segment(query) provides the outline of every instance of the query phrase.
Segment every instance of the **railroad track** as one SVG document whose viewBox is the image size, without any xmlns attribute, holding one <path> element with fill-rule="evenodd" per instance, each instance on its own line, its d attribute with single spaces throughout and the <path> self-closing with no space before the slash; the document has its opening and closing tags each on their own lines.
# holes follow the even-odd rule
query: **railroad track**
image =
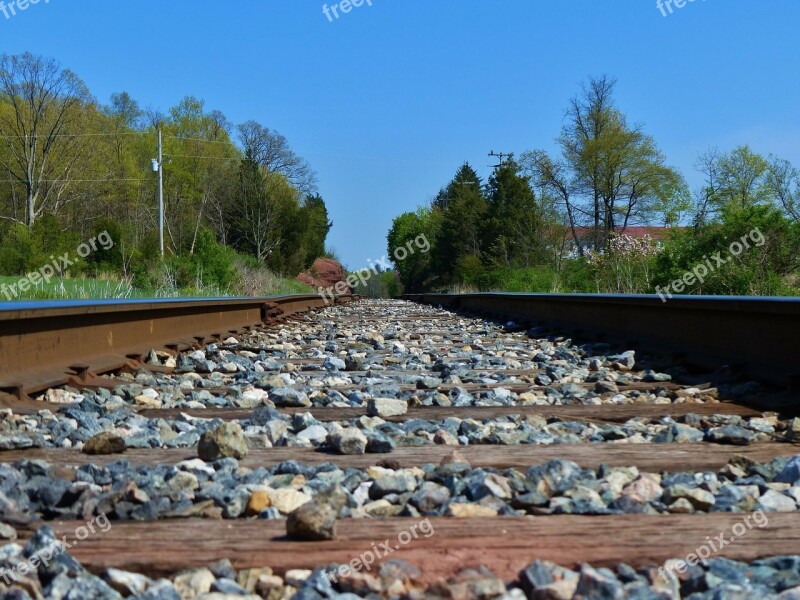
<svg viewBox="0 0 800 600">
<path fill-rule="evenodd" d="M 800 423 L 795 411 L 797 302 L 687 299 L 663 308 L 651 298 L 477 296 L 415 296 L 403 301 L 340 300 L 327 308 L 319 297 L 232 301 L 24 306 L 0 312 L 0 461 L 0 585 L 34 597 L 326 598 L 330 597 L 555 598 L 800 597 Z M 53 553 L 53 539 L 65 540 L 70 547 Z"/>
</svg>

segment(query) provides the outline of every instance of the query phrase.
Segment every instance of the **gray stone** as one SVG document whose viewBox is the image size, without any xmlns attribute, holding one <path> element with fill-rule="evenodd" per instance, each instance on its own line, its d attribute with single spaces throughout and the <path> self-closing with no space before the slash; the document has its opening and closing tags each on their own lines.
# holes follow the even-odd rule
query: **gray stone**
<svg viewBox="0 0 800 600">
<path fill-rule="evenodd" d="M 758 498 L 758 505 L 764 510 L 770 512 L 794 512 L 797 508 L 797 504 L 795 500 L 775 490 L 768 490 Z"/>
<path fill-rule="evenodd" d="M 726 425 L 726 426 L 710 429 L 707 434 L 706 439 L 711 442 L 723 444 L 740 445 L 748 445 L 755 439 L 755 433 L 736 425 Z"/>
<path fill-rule="evenodd" d="M 173 584 L 175 589 L 182 598 L 194 598 L 209 592 L 216 579 L 211 571 L 205 568 L 194 569 L 180 573 L 173 580 Z"/>
<path fill-rule="evenodd" d="M 152 583 L 151 579 L 143 575 L 138 574 L 113 568 L 107 568 L 103 574 L 103 579 L 115 590 L 126 597 L 128 596 L 141 594 L 146 591 Z"/>
<path fill-rule="evenodd" d="M 82 452 L 91 455 L 105 455 L 125 452 L 126 448 L 125 439 L 120 436 L 110 432 L 102 432 L 93 436 L 85 442 Z"/>
<path fill-rule="evenodd" d="M 369 497 L 374 500 L 380 499 L 389 494 L 402 494 L 408 492 L 413 492 L 417 486 L 417 479 L 408 473 L 398 473 L 397 474 L 380 476 L 375 479 L 369 491 Z"/>
<path fill-rule="evenodd" d="M 395 442 L 389 437 L 380 431 L 372 430 L 367 430 L 366 435 L 368 441 L 366 449 L 366 453 L 389 453 L 393 452 L 396 446 Z"/>
<path fill-rule="evenodd" d="M 604 380 L 600 380 L 595 383 L 595 388 L 594 388 L 597 393 L 607 393 L 611 392 L 616 393 L 619 391 L 618 386 L 613 382 Z"/>
<path fill-rule="evenodd" d="M 451 496 L 449 491 L 446 487 L 430 481 L 426 481 L 419 486 L 410 499 L 410 503 L 418 509 L 423 514 L 428 514 L 432 513 L 448 502 Z"/>
<path fill-rule="evenodd" d="M 7 524 L 0 522 L 0 539 L 5 540 L 13 540 L 17 539 L 17 534 L 15 528 Z"/>
<path fill-rule="evenodd" d="M 800 455 L 799 455 L 792 458 L 775 478 L 776 482 L 795 484 L 800 482 Z"/>
<path fill-rule="evenodd" d="M 595 569 L 587 565 L 583 565 L 580 572 L 580 576 L 575 593 L 575 597 L 587 600 L 621 600 L 627 597 L 622 583 L 614 576 L 614 574 L 606 569 Z"/>
<path fill-rule="evenodd" d="M 369 416 L 376 417 L 386 418 L 405 415 L 408 410 L 408 404 L 405 400 L 386 398 L 375 398 L 368 401 L 367 412 Z"/>
<path fill-rule="evenodd" d="M 615 358 L 617 365 L 625 369 L 630 370 L 634 368 L 636 363 L 635 356 L 635 351 L 631 350 L 624 352 Z"/>
<path fill-rule="evenodd" d="M 351 428 L 353 427 L 331 432 L 326 439 L 331 448 L 340 454 L 347 455 L 358 455 L 366 453 L 367 440 L 366 436 L 357 428 Z"/>
<path fill-rule="evenodd" d="M 323 367 L 326 371 L 333 372 L 342 371 L 346 369 L 346 364 L 344 360 L 334 357 L 326 357 L 323 363 Z"/>
<path fill-rule="evenodd" d="M 198 446 L 198 456 L 205 461 L 209 462 L 228 457 L 241 459 L 247 456 L 248 450 L 245 437 L 241 426 L 236 422 L 226 422 L 213 429 L 204 433 L 201 437 Z"/>
<path fill-rule="evenodd" d="M 297 433 L 297 439 L 306 439 L 314 443 L 319 444 L 323 443 L 329 434 L 326 428 L 320 425 L 313 425 L 308 427 Z"/>
<path fill-rule="evenodd" d="M 665 490 L 664 497 L 665 503 L 671 504 L 680 499 L 685 499 L 690 502 L 693 507 L 700 510 L 708 510 L 715 504 L 716 500 L 714 494 L 700 488 L 694 488 L 684 485 L 679 485 L 670 486 Z"/>
<path fill-rule="evenodd" d="M 336 536 L 336 523 L 337 513 L 335 509 L 326 504 L 319 504 L 313 501 L 304 504 L 290 513 L 287 520 L 287 534 L 290 538 L 304 540 L 333 540 Z"/>
<path fill-rule="evenodd" d="M 293 388 L 282 387 L 270 390 L 270 399 L 274 402 L 276 406 L 283 407 L 307 407 L 312 405 L 311 401 L 305 393 Z"/>
</svg>

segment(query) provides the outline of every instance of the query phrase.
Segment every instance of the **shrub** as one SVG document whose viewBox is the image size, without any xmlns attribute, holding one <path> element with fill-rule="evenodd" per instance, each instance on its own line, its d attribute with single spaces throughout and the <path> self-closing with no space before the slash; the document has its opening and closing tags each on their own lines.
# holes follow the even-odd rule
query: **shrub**
<svg viewBox="0 0 800 600">
<path fill-rule="evenodd" d="M 638 239 L 624 234 L 620 235 L 612 234 L 609 239 L 603 252 L 589 252 L 588 263 L 595 275 L 598 292 L 619 293 L 642 293 L 650 290 L 654 260 L 658 250 L 653 240 L 647 235 Z"/>
<path fill-rule="evenodd" d="M 657 257 L 653 285 L 664 288 L 700 265 L 713 265 L 706 276 L 689 286 L 681 293 L 691 294 L 738 295 L 788 295 L 793 291 L 783 280 L 790 281 L 790 274 L 797 272 L 800 243 L 800 224 L 789 222 L 780 212 L 769 206 L 754 206 L 743 209 L 723 211 L 721 220 L 698 229 L 675 234 Z M 739 241 L 747 237 L 750 245 L 735 256 L 730 250 L 732 243 Z M 726 261 L 722 266 L 712 259 L 716 254 Z"/>
</svg>

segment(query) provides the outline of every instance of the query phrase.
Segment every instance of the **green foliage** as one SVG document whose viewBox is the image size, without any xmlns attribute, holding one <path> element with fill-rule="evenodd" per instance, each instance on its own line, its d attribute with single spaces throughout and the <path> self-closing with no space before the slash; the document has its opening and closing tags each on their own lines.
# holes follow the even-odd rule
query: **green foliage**
<svg viewBox="0 0 800 600">
<path fill-rule="evenodd" d="M 471 254 L 459 256 L 456 262 L 455 269 L 456 281 L 467 283 L 473 283 L 478 281 L 478 278 L 484 274 L 486 270 L 482 262 L 478 256 Z"/>
<path fill-rule="evenodd" d="M 122 224 L 109 218 L 103 217 L 96 222 L 92 230 L 92 238 L 97 239 L 102 237 L 97 244 L 97 250 L 87 257 L 87 263 L 96 270 L 103 271 L 122 272 L 124 268 L 123 243 L 123 228 Z M 102 242 L 110 239 L 113 245 L 106 243 L 104 248 Z"/>
<path fill-rule="evenodd" d="M 113 248 L 99 248 L 69 268 L 69 276 L 108 274 L 131 282 L 142 289 L 193 290 L 272 289 L 276 272 L 294 276 L 323 254 L 330 223 L 323 198 L 316 193 L 315 175 L 279 133 L 251 120 L 235 128 L 220 111 L 208 109 L 202 99 L 187 95 L 165 113 L 145 112 L 127 92 L 113 93 L 107 106 L 98 104 L 82 80 L 54 60 L 27 54 L 0 57 L 0 165 L 6 174 L 0 188 L 0 273 L 25 274 L 68 252 L 75 260 L 77 247 L 106 231 L 114 240 Z M 163 176 L 165 207 L 165 262 L 161 261 L 155 228 L 158 218 L 155 202 L 158 176 L 150 170 L 160 130 L 163 135 Z M 246 269 L 253 286 L 244 286 L 234 264 L 239 260 L 231 248 L 255 257 L 257 266 Z"/>
<path fill-rule="evenodd" d="M 236 276 L 234 264 L 237 255 L 233 249 L 218 243 L 211 231 L 202 228 L 198 234 L 195 248 L 194 259 L 198 273 L 202 274 L 202 278 L 205 283 L 217 286 L 224 289 L 234 284 Z"/>
<path fill-rule="evenodd" d="M 386 296 L 392 298 L 397 297 L 403 294 L 403 286 L 398 274 L 396 271 L 385 271 L 380 273 L 379 278 L 383 287 L 386 291 Z"/>
<path fill-rule="evenodd" d="M 329 219 L 325 203 L 321 196 L 316 195 L 307 196 L 300 212 L 301 219 L 303 226 L 300 236 L 303 260 L 301 267 L 303 269 L 309 268 L 317 258 L 323 257 L 325 253 L 325 241 L 332 225 Z"/>
<path fill-rule="evenodd" d="M 423 290 L 432 284 L 437 275 L 435 271 L 433 257 L 436 253 L 435 241 L 439 238 L 442 223 L 441 212 L 437 209 L 421 208 L 414 212 L 405 213 L 395 218 L 388 236 L 388 255 L 394 262 L 403 284 L 410 291 Z"/>
<path fill-rule="evenodd" d="M 657 258 L 653 281 L 656 286 L 663 288 L 682 278 L 685 274 L 704 267 L 708 272 L 702 279 L 686 286 L 686 290 L 680 293 L 699 294 L 752 295 L 784 295 L 792 292 L 782 280 L 800 267 L 800 225 L 790 222 L 776 209 L 769 206 L 751 205 L 741 209 L 728 207 L 723 209 L 720 221 L 698 229 L 676 233 Z M 718 266 L 715 256 L 725 262 Z"/>
<path fill-rule="evenodd" d="M 23 275 L 27 272 L 41 265 L 42 252 L 31 230 L 21 224 L 14 224 L 7 231 L 0 242 L 0 273 L 8 275 Z"/>
<path fill-rule="evenodd" d="M 727 155 L 721 156 L 717 166 L 719 170 L 719 185 L 712 198 L 712 204 L 719 210 L 748 208 L 758 204 L 767 204 L 771 202 L 771 191 L 767 179 L 769 164 L 766 159 L 754 152 L 747 146 L 740 146 Z"/>
<path fill-rule="evenodd" d="M 234 264 L 237 255 L 235 251 L 228 247 L 218 243 L 210 231 L 201 229 L 198 233 L 194 254 L 185 254 L 169 257 L 165 262 L 165 268 L 172 273 L 175 287 L 201 289 L 208 287 L 227 291 L 236 281 L 236 272 Z"/>
<path fill-rule="evenodd" d="M 72 274 L 84 272 L 87 262 L 76 255 L 76 250 L 81 241 L 80 237 L 77 233 L 64 230 L 56 217 L 52 215 L 45 215 L 28 228 L 21 224 L 14 224 L 9 228 L 0 241 L 0 274 L 13 275 L 22 275 L 39 269 L 48 263 L 60 265 L 59 257 L 67 253 L 74 264 L 67 267 Z"/>
<path fill-rule="evenodd" d="M 521 175 L 519 165 L 512 159 L 500 165 L 489 179 L 487 194 L 488 206 L 488 217 L 484 230 L 484 248 L 492 264 L 503 266 L 528 267 L 535 263 L 544 254 L 539 242 L 543 228 L 543 221 L 527 176 Z"/>
<path fill-rule="evenodd" d="M 441 191 L 433 201 L 434 210 L 439 209 L 442 215 L 442 224 L 435 242 L 436 248 L 434 259 L 437 270 L 446 282 L 459 278 L 458 266 L 461 261 L 470 259 L 479 263 L 482 250 L 482 228 L 488 207 L 481 190 L 481 182 L 473 168 L 466 162 L 459 170 L 447 188 Z"/>
<path fill-rule="evenodd" d="M 764 243 L 729 258 L 723 265 L 689 286 L 686 293 L 733 294 L 784 294 L 799 291 L 800 170 L 773 155 L 766 159 L 744 146 L 724 155 L 714 150 L 700 157 L 697 165 L 707 178 L 694 206 L 683 175 L 669 166 L 654 139 L 630 122 L 614 101 L 615 79 L 606 76 L 590 79 L 569 105 L 559 142 L 561 153 L 553 158 L 543 151 L 526 151 L 518 161 L 501 161 L 483 188 L 475 170 L 465 162 L 448 185 L 439 190 L 427 208 L 397 216 L 388 235 L 390 252 L 424 231 L 437 233 L 429 257 L 397 266 L 402 281 L 411 291 L 454 288 L 515 291 L 643 293 L 668 285 L 737 240 L 763 233 Z M 615 234 L 621 227 L 648 223 L 674 227 L 676 234 L 660 247 L 648 241 Z M 681 228 L 691 210 L 696 214 L 694 229 Z M 601 248 L 602 252 L 588 252 L 586 248 Z M 576 252 L 573 239 L 581 240 Z"/>
<path fill-rule="evenodd" d="M 594 291 L 592 276 L 584 260 L 566 261 L 563 269 L 559 272 L 552 268 L 545 266 L 539 266 L 527 268 L 505 268 L 486 271 L 461 280 L 462 285 L 483 292 L 497 291 L 512 292 L 551 293 L 590 293 Z"/>
<path fill-rule="evenodd" d="M 389 270 L 375 274 L 373 271 L 365 270 L 362 274 L 362 278 L 358 280 L 353 288 L 353 293 L 359 295 L 370 298 L 390 298 L 400 296 L 404 291 L 397 272 Z"/>
</svg>

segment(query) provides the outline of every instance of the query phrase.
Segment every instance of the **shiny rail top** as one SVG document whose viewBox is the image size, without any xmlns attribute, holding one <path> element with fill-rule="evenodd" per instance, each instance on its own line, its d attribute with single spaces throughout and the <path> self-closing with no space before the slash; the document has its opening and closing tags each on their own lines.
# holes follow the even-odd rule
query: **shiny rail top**
<svg viewBox="0 0 800 600">
<path fill-rule="evenodd" d="M 725 367 L 747 377 L 796 388 L 800 380 L 800 365 L 797 344 L 800 339 L 800 298 L 782 297 L 673 296 L 665 301 L 657 295 L 530 294 L 520 293 L 476 293 L 472 294 L 409 294 L 407 299 L 457 310 L 473 311 L 509 317 L 535 325 L 553 326 L 570 335 L 597 337 L 618 341 L 640 348 L 671 352 L 689 362 L 708 367 Z"/>
</svg>

